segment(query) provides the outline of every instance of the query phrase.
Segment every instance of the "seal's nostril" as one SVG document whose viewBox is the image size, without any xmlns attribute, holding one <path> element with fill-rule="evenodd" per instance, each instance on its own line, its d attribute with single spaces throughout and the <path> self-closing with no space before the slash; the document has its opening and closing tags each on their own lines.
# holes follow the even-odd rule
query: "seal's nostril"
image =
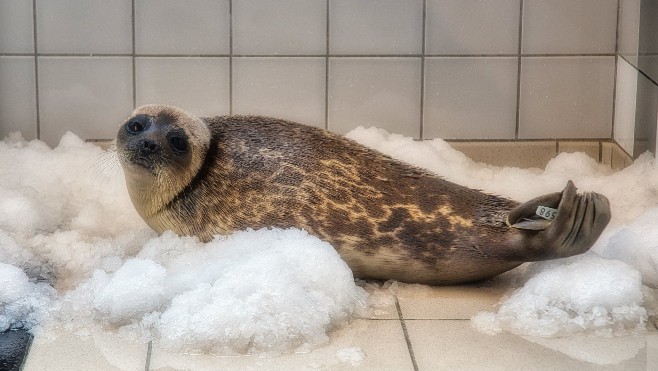
<svg viewBox="0 0 658 371">
<path fill-rule="evenodd" d="M 159 145 L 153 141 L 148 139 L 145 139 L 143 142 L 143 149 L 148 152 L 153 153 L 159 150 Z"/>
</svg>

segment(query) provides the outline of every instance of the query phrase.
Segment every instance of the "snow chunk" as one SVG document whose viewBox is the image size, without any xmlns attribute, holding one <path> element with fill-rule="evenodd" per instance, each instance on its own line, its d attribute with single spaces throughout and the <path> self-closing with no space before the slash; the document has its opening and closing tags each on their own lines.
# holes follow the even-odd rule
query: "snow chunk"
<svg viewBox="0 0 658 371">
<path fill-rule="evenodd" d="M 141 259 L 129 259 L 115 272 L 109 280 L 103 276 L 103 271 L 98 272 L 93 278 L 100 283 L 96 285 L 97 291 L 94 298 L 94 307 L 99 311 L 107 315 L 108 319 L 114 323 L 128 322 L 132 317 L 138 317 L 158 309 L 165 303 L 164 290 L 164 284 L 167 274 L 166 269 L 153 261 Z M 103 285 L 104 281 L 108 284 Z"/>
<path fill-rule="evenodd" d="M 187 266 L 188 270 L 171 275 L 169 283 L 178 288 L 175 292 L 184 287 L 192 288 L 175 296 L 160 318 L 159 329 L 164 346 L 171 349 L 192 351 L 279 352 L 289 351 L 304 345 L 318 345 L 327 341 L 327 332 L 340 324 L 364 305 L 365 292 L 355 284 L 351 271 L 330 245 L 300 230 L 263 229 L 258 231 L 244 231 L 225 237 L 218 237 L 204 248 L 197 257 L 206 262 L 198 267 L 200 281 L 180 285 L 179 275 L 188 275 L 189 268 L 198 265 L 202 260 L 191 261 L 187 256 L 180 256 L 168 263 L 173 267 Z M 222 254 L 233 259 L 221 259 Z M 213 260 L 205 259 L 214 256 Z"/>
<path fill-rule="evenodd" d="M 603 259 L 592 255 L 585 255 L 562 262 L 541 263 L 535 268 L 537 273 L 500 305 L 497 313 L 486 312 L 478 314 L 472 319 L 475 327 L 484 332 L 495 334 L 504 330 L 518 334 L 534 336 L 553 336 L 574 333 L 591 332 L 600 335 L 609 335 L 623 333 L 641 328 L 648 317 L 644 307 L 640 273 L 630 266 L 619 261 Z"/>
<path fill-rule="evenodd" d="M 45 283 L 32 283 L 27 276 L 21 269 L 8 264 L 0 263 L 0 333 L 10 328 L 31 327 L 38 324 L 40 320 L 45 317 L 47 309 L 51 304 L 51 300 L 54 294 L 54 290 Z"/>
</svg>

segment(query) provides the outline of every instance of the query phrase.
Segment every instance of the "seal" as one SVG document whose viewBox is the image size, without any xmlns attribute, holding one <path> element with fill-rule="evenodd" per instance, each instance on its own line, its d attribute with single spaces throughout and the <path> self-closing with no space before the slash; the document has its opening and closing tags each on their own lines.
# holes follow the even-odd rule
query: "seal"
<svg viewBox="0 0 658 371">
<path fill-rule="evenodd" d="M 175 107 L 159 105 L 138 107 L 120 127 L 117 138 L 117 153 L 123 168 L 130 197 L 137 211 L 150 227 L 159 233 L 170 230 L 180 235 L 196 236 L 203 241 L 239 230 L 269 227 L 300 228 L 332 244 L 357 277 L 367 279 L 388 279 L 429 284 L 453 284 L 481 280 L 509 270 L 525 262 L 561 258 L 583 253 L 592 246 L 610 220 L 609 202 L 604 196 L 594 193 L 579 194 L 570 180 L 564 190 L 521 203 L 452 183 L 435 174 L 397 160 L 329 131 L 273 118 L 250 116 L 197 117 Z M 550 217 L 538 215 L 540 209 L 549 211 Z"/>
</svg>

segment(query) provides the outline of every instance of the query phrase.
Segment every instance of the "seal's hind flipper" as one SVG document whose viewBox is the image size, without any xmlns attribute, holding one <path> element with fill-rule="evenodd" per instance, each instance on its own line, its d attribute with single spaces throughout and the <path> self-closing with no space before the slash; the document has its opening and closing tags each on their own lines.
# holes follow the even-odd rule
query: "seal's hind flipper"
<svg viewBox="0 0 658 371">
<path fill-rule="evenodd" d="M 539 216 L 536 211 L 541 207 L 545 207 L 553 209 L 558 208 L 563 192 L 557 192 L 535 198 L 524 203 L 511 210 L 507 217 L 506 222 L 508 226 L 518 229 L 529 230 L 545 230 L 550 224 L 552 221 Z M 575 187 L 571 181 L 570 181 L 567 186 Z"/>
<path fill-rule="evenodd" d="M 507 222 L 510 227 L 527 231 L 527 233 L 536 233 L 529 248 L 536 254 L 536 260 L 540 260 L 566 257 L 584 253 L 595 243 L 609 222 L 611 217 L 609 202 L 605 196 L 591 192 L 578 195 L 574 183 L 570 180 L 563 191 L 539 197 L 522 204 L 511 211 L 507 218 Z M 537 209 L 541 206 L 551 209 L 557 209 L 554 220 L 548 220 L 537 215 Z"/>
</svg>

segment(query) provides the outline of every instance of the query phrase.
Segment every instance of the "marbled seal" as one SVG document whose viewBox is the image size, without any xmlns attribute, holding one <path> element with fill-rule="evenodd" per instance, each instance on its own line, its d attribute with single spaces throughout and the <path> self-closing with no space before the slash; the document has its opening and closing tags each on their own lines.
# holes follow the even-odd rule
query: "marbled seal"
<svg viewBox="0 0 658 371">
<path fill-rule="evenodd" d="M 180 235 L 194 235 L 207 242 L 217 234 L 228 234 L 237 230 L 268 227 L 301 228 L 333 245 L 357 277 L 434 284 L 451 284 L 480 280 L 507 271 L 525 262 L 567 257 L 588 251 L 610 220 L 609 202 L 604 196 L 594 193 L 579 194 L 571 181 L 563 191 L 537 198 L 521 204 L 447 181 L 435 174 L 394 159 L 339 135 L 320 129 L 273 118 L 249 116 L 196 117 L 172 106 L 150 105 L 138 108 L 118 130 L 117 149 L 130 195 L 136 209 L 149 226 L 159 233 L 169 229 Z M 539 205 L 557 210 L 555 219 L 550 221 L 535 215 Z"/>
</svg>

